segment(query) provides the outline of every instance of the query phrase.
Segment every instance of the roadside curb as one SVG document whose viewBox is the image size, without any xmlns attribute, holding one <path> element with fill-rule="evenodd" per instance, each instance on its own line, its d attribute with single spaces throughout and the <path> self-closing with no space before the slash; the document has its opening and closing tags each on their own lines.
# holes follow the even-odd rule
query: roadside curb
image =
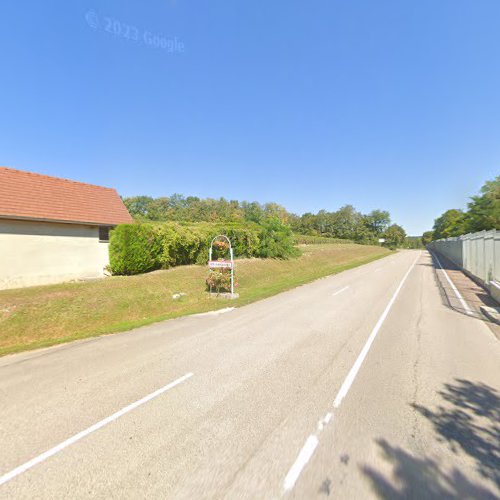
<svg viewBox="0 0 500 500">
<path fill-rule="evenodd" d="M 493 322 L 499 325 L 500 325 L 500 307 L 496 307 L 480 306 L 480 309 L 483 314 L 489 319 Z"/>
</svg>

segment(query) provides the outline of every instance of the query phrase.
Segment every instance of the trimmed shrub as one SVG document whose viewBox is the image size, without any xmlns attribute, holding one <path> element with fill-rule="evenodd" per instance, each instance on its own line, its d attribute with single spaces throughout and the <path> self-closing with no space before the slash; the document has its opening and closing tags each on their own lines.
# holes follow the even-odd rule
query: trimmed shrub
<svg viewBox="0 0 500 500">
<path fill-rule="evenodd" d="M 158 228 L 151 224 L 124 224 L 118 226 L 111 232 L 109 249 L 110 259 L 110 266 L 113 273 L 123 275 L 133 275 L 160 268 L 162 249 L 161 241 L 159 235 Z"/>
<path fill-rule="evenodd" d="M 231 241 L 235 257 L 287 258 L 298 255 L 298 251 L 294 246 L 293 236 L 289 227 L 284 225 L 277 219 L 271 219 L 261 224 L 251 223 L 241 224 L 237 223 L 219 224 L 202 223 L 189 225 L 180 223 L 140 223 L 119 225 L 111 232 L 109 249 L 110 253 L 110 267 L 113 274 L 126 275 L 138 274 L 158 269 L 166 269 L 174 266 L 198 263 L 206 264 L 211 240 L 219 234 L 226 234 Z M 215 249 L 213 257 L 216 259 L 224 256 Z"/>
</svg>

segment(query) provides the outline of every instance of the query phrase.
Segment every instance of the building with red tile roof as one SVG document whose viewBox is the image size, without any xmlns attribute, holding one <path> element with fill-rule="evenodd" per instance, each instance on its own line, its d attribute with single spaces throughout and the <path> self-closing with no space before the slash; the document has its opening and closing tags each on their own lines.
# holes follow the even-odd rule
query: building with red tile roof
<svg viewBox="0 0 500 500">
<path fill-rule="evenodd" d="M 104 225 L 116 225 L 122 223 L 129 223 L 133 221 L 122 201 L 115 189 L 54 177 L 4 167 L 0 167 L 0 217 L 8 218 Z"/>
<path fill-rule="evenodd" d="M 134 222 L 115 189 L 4 167 L 0 167 L 0 289 L 12 288 L 86 278 L 103 277 L 109 262 L 108 252 L 109 230 L 118 224 Z"/>
</svg>

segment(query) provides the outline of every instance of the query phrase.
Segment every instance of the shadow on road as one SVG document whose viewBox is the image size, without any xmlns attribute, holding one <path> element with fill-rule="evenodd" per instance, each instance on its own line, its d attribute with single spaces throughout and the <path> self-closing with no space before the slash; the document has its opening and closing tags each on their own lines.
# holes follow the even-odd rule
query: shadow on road
<svg viewBox="0 0 500 500">
<path fill-rule="evenodd" d="M 456 453 L 460 449 L 475 460 L 476 468 L 482 476 L 494 482 L 500 489 L 500 396 L 493 388 L 481 383 L 474 383 L 458 378 L 454 384 L 446 384 L 444 390 L 439 393 L 447 404 L 432 410 L 416 404 L 412 405 L 418 412 L 431 421 L 440 440 L 448 442 L 452 450 Z"/>
<path fill-rule="evenodd" d="M 496 494 L 485 485 L 474 482 L 456 467 L 444 469 L 442 464 L 429 457 L 415 455 L 399 447 L 393 446 L 384 439 L 377 440 L 383 457 L 392 467 L 392 473 L 389 477 L 372 466 L 362 465 L 361 470 L 367 477 L 377 495 L 382 498 L 391 499 L 423 498 L 440 499 L 462 498 L 487 499 L 499 499 L 500 491 L 500 395 L 496 390 L 482 383 L 475 383 L 457 378 L 453 384 L 445 384 L 444 389 L 439 393 L 443 400 L 442 404 L 433 410 L 420 405 L 412 404 L 416 411 L 429 420 L 433 425 L 438 441 L 446 443 L 454 455 L 465 455 L 471 459 L 477 471 L 493 488 L 497 487 Z"/>
</svg>

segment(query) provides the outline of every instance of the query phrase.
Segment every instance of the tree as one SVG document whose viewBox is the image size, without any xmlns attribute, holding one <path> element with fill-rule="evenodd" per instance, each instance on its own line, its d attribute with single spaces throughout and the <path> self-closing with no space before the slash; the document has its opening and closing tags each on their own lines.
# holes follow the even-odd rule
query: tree
<svg viewBox="0 0 500 500">
<path fill-rule="evenodd" d="M 431 243 L 434 239 L 434 232 L 432 231 L 428 231 L 424 232 L 421 238 L 422 243 L 425 247 L 426 246 Z"/>
<path fill-rule="evenodd" d="M 289 215 L 286 209 L 282 206 L 273 202 L 269 202 L 271 203 L 266 203 L 263 207 L 264 213 L 267 218 L 276 218 L 280 220 L 284 224 L 288 224 Z"/>
<path fill-rule="evenodd" d="M 466 228 L 467 232 L 475 232 L 483 230 L 500 229 L 500 176 L 497 176 L 494 180 L 486 182 L 481 189 L 481 195 L 471 197 L 472 201 L 468 205 L 468 211 L 466 215 Z"/>
<path fill-rule="evenodd" d="M 401 247 L 405 242 L 406 237 L 406 233 L 402 227 L 396 224 L 392 224 L 392 225 L 388 227 L 384 233 L 385 240 L 384 245 L 393 248 Z"/>
<path fill-rule="evenodd" d="M 362 215 L 354 209 L 353 205 L 346 205 L 330 215 L 329 220 L 329 235 L 337 238 L 346 239 L 356 239 L 359 233 L 358 229 L 363 221 Z"/>
<path fill-rule="evenodd" d="M 466 216 L 462 210 L 456 209 L 449 209 L 434 221 L 434 239 L 438 239 L 459 236 L 465 233 Z"/>
<path fill-rule="evenodd" d="M 262 207 L 259 203 L 255 202 L 244 202 L 240 205 L 242 205 L 244 216 L 246 220 L 258 223 L 264 219 L 264 211 Z"/>
<path fill-rule="evenodd" d="M 149 211 L 150 206 L 153 201 L 153 198 L 146 196 L 138 196 L 134 197 L 124 198 L 123 201 L 129 212 L 133 217 L 141 219 L 148 219 Z"/>
<path fill-rule="evenodd" d="M 367 228 L 372 232 L 375 237 L 379 237 L 388 227 L 391 221 L 389 212 L 380 210 L 374 210 L 364 217 L 364 222 Z"/>
</svg>

